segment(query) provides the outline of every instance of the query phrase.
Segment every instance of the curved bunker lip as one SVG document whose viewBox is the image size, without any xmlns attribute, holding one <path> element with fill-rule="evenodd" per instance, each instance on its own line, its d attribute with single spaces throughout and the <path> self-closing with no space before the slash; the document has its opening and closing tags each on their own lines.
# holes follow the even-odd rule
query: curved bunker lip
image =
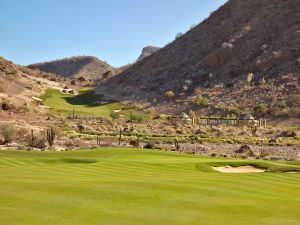
<svg viewBox="0 0 300 225">
<path fill-rule="evenodd" d="M 266 170 L 258 168 L 248 165 L 244 166 L 242 166 L 236 167 L 229 166 L 217 167 L 213 167 L 213 169 L 219 172 L 224 173 L 262 173 L 266 171 Z"/>
</svg>

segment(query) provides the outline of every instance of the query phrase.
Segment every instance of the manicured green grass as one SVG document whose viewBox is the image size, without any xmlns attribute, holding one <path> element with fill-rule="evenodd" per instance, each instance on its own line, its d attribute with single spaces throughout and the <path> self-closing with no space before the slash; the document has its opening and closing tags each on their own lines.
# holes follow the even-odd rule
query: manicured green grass
<svg viewBox="0 0 300 225">
<path fill-rule="evenodd" d="M 73 224 L 84 225 L 92 224 L 111 225 L 149 225 L 213 225 L 217 224 L 228 225 L 298 225 L 300 220 L 300 174 L 277 173 L 278 171 L 295 170 L 300 169 L 299 163 L 282 162 L 246 161 L 230 159 L 211 158 L 152 150 L 109 149 L 86 150 L 70 152 L 37 152 L 15 151 L 0 151 L 0 218 L 1 224 L 19 225 Z M 246 164 L 254 164 L 277 172 L 246 174 L 224 174 L 211 171 L 211 165 L 228 165 L 236 166 Z"/>
<path fill-rule="evenodd" d="M 111 112 L 114 110 L 123 110 L 119 113 L 125 115 L 123 119 L 128 119 L 131 113 L 135 115 L 138 115 L 146 119 L 148 116 L 144 114 L 133 109 L 128 109 L 123 105 L 117 102 L 111 102 L 103 104 L 99 103 L 103 97 L 100 95 L 96 95 L 93 91 L 89 89 L 83 90 L 76 96 L 68 94 L 61 93 L 61 92 L 55 89 L 48 89 L 41 98 L 46 106 L 50 107 L 53 111 L 61 113 L 64 115 L 70 115 L 73 109 L 75 110 L 75 115 L 84 116 L 98 116 L 103 117 L 108 119 L 112 119 L 111 116 Z"/>
</svg>

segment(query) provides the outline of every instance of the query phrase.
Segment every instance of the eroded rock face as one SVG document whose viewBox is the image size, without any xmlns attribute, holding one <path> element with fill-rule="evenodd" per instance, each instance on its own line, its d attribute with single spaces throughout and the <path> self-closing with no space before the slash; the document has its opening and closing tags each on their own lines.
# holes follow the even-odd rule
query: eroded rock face
<svg viewBox="0 0 300 225">
<path fill-rule="evenodd" d="M 141 55 L 138 57 L 137 61 L 140 61 L 148 57 L 157 51 L 161 49 L 158 47 L 152 46 L 148 46 L 144 48 L 143 47 Z"/>
</svg>

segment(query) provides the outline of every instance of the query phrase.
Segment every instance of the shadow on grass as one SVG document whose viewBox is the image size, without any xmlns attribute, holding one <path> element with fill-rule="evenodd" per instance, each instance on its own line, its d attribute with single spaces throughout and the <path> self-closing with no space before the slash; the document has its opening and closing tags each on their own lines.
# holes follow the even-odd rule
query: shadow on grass
<svg viewBox="0 0 300 225">
<path fill-rule="evenodd" d="M 71 158 L 63 158 L 61 159 L 38 159 L 38 161 L 43 163 L 50 164 L 89 164 L 96 163 L 99 161 L 92 159 L 87 159 Z"/>
<path fill-rule="evenodd" d="M 103 97 L 103 95 L 99 95 L 92 92 L 86 92 L 73 96 L 63 97 L 69 104 L 74 105 L 85 105 L 89 107 L 90 107 L 104 106 L 112 103 L 114 102 L 108 102 L 102 103 L 101 101 Z"/>
</svg>

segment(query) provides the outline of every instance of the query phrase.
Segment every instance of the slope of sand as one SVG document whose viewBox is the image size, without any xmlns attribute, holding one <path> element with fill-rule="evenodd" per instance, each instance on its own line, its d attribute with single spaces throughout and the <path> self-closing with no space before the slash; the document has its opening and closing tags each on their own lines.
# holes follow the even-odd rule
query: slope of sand
<svg viewBox="0 0 300 225">
<path fill-rule="evenodd" d="M 222 173 L 256 173 L 265 172 L 265 170 L 256 168 L 252 166 L 243 166 L 237 167 L 225 166 L 223 167 L 213 167 L 213 169 Z"/>
</svg>

